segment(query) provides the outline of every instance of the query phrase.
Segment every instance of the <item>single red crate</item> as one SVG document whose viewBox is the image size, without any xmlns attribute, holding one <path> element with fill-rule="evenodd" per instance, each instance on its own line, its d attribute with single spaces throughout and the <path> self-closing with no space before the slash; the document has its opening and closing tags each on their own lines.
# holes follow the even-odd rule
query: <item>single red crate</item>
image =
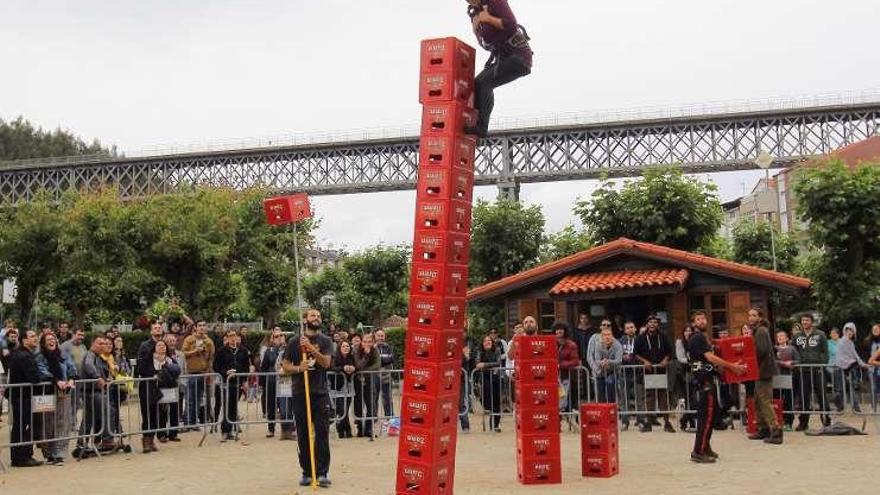
<svg viewBox="0 0 880 495">
<path fill-rule="evenodd" d="M 464 333 L 460 330 L 445 330 L 439 331 L 411 328 L 406 331 L 405 359 L 409 362 L 416 359 L 428 362 L 447 362 L 460 363 L 464 341 Z"/>
<path fill-rule="evenodd" d="M 724 381 L 728 383 L 739 383 L 751 381 L 756 381 L 758 378 L 758 370 L 756 353 L 752 337 L 748 336 L 744 337 L 733 337 L 715 340 L 721 358 L 734 363 L 744 363 L 747 367 L 747 372 L 743 375 L 737 375 L 725 368 L 722 373 Z"/>
<path fill-rule="evenodd" d="M 413 250 L 413 263 L 422 262 L 464 266 L 468 265 L 470 250 L 470 234 L 427 230 L 416 230 L 414 237 Z"/>
<path fill-rule="evenodd" d="M 559 432 L 552 432 L 543 434 L 517 434 L 517 456 L 526 459 L 561 458 L 560 436 Z"/>
<path fill-rule="evenodd" d="M 433 430 L 409 426 L 402 426 L 399 439 L 398 460 L 404 460 L 422 462 L 432 464 L 438 461 L 451 459 L 455 456 L 457 425 L 453 425 L 449 427 Z"/>
<path fill-rule="evenodd" d="M 399 459 L 396 484 L 396 495 L 453 495 L 454 460 L 438 462 L 431 464 Z"/>
<path fill-rule="evenodd" d="M 555 360 L 545 360 L 525 361 L 515 360 L 515 370 L 517 383 L 522 385 L 539 384 L 557 384 L 559 371 L 558 362 Z"/>
<path fill-rule="evenodd" d="M 434 200 L 423 199 L 416 204 L 415 230 L 427 230 L 470 234 L 472 221 L 472 205 L 470 201 L 454 200 L 444 200 L 440 199 Z"/>
<path fill-rule="evenodd" d="M 547 409 L 558 410 L 559 398 L 559 387 L 558 382 L 554 380 L 552 384 L 536 384 L 528 385 L 517 383 L 516 388 L 516 405 L 518 409 Z"/>
<path fill-rule="evenodd" d="M 553 408 L 544 410 L 540 409 L 527 409 L 517 408 L 515 411 L 515 421 L 517 434 L 533 434 L 554 433 L 558 434 L 560 425 L 560 418 L 558 408 Z"/>
<path fill-rule="evenodd" d="M 582 452 L 601 453 L 613 453 L 618 451 L 618 433 L 616 427 L 608 428 L 590 427 L 586 425 L 582 425 L 581 436 L 581 444 Z"/>
<path fill-rule="evenodd" d="M 474 48 L 453 37 L 437 39 L 429 39 L 421 41 L 420 72 L 422 74 L 440 71 L 452 71 L 458 77 L 473 79 L 475 72 L 476 53 Z"/>
<path fill-rule="evenodd" d="M 452 71 L 433 71 L 420 74 L 419 97 L 419 102 L 423 104 L 430 103 L 456 101 L 467 105 L 474 90 L 474 79 L 468 78 L 458 76 Z"/>
<path fill-rule="evenodd" d="M 584 453 L 582 457 L 582 476 L 587 477 L 607 478 L 619 474 L 619 457 L 617 453 L 594 453 Z"/>
<path fill-rule="evenodd" d="M 456 265 L 441 263 L 431 263 L 417 260 L 412 263 L 411 273 L 410 294 L 415 295 L 455 297 L 465 297 L 467 289 L 468 271 L 467 265 Z"/>
<path fill-rule="evenodd" d="M 517 457 L 517 478 L 519 482 L 526 485 L 549 484 L 561 484 L 561 462 L 560 458 L 549 459 L 529 459 Z"/>
<path fill-rule="evenodd" d="M 612 403 L 585 403 L 580 406 L 580 415 L 582 427 L 607 428 L 617 428 L 617 423 L 618 409 L 616 404 Z"/>
<path fill-rule="evenodd" d="M 474 171 L 457 167 L 446 168 L 434 167 L 421 167 L 418 172 L 417 189 L 417 201 L 428 200 L 459 200 L 471 202 L 474 188 Z"/>
<path fill-rule="evenodd" d="M 464 135 L 464 128 L 476 126 L 477 119 L 477 112 L 473 109 L 459 102 L 452 101 L 450 102 L 426 103 L 423 107 L 421 131 L 421 136 L 429 136 L 438 135 L 453 136 Z"/>
<path fill-rule="evenodd" d="M 308 195 L 304 193 L 291 195 L 264 199 L 263 204 L 264 212 L 268 223 L 272 225 L 281 225 L 288 224 L 303 220 L 312 217 L 311 207 Z"/>
<path fill-rule="evenodd" d="M 417 394 L 431 396 L 437 396 L 457 393 L 461 386 L 461 363 L 434 363 L 418 361 L 406 363 L 403 380 L 403 394 Z"/>
<path fill-rule="evenodd" d="M 439 331 L 446 330 L 458 330 L 463 329 L 466 307 L 465 298 L 450 298 L 427 296 L 409 296 L 408 329 L 422 329 Z"/>
<path fill-rule="evenodd" d="M 419 155 L 419 167 L 437 167 L 446 168 L 459 167 L 468 170 L 474 170 L 474 163 L 476 151 L 476 141 L 472 136 L 461 135 L 457 136 L 425 136 L 420 140 Z"/>
<path fill-rule="evenodd" d="M 457 393 L 438 396 L 434 396 L 410 394 L 404 394 L 401 400 L 401 427 L 413 426 L 419 428 L 425 428 L 431 430 L 435 430 L 456 425 L 459 412 L 459 398 Z"/>
<path fill-rule="evenodd" d="M 515 336 L 514 357 L 516 363 L 531 361 L 548 360 L 557 361 L 557 344 L 555 336 L 531 336 L 521 335 L 516 337 Z"/>
</svg>

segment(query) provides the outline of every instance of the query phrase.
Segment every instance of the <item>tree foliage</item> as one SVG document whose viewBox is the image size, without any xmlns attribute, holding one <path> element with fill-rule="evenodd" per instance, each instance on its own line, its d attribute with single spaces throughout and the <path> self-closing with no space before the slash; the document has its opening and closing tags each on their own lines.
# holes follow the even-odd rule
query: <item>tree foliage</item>
<svg viewBox="0 0 880 495">
<path fill-rule="evenodd" d="M 587 231 L 583 231 L 576 229 L 573 225 L 569 224 L 560 231 L 555 233 L 550 234 L 544 237 L 538 260 L 542 263 L 554 261 L 588 249 L 596 245 Z"/>
<path fill-rule="evenodd" d="M 495 204 L 480 200 L 474 205 L 469 274 L 471 285 L 480 285 L 517 273 L 532 266 L 537 261 L 541 246 L 545 221 L 540 205 L 524 206 L 521 203 L 499 198 Z"/>
<path fill-rule="evenodd" d="M 809 223 L 809 234 L 812 243 L 821 250 L 821 256 L 813 257 L 809 265 L 809 272 L 819 309 L 833 325 L 848 321 L 861 322 L 860 329 L 875 316 L 880 301 L 880 209 L 880 164 L 866 164 L 851 170 L 835 159 L 824 166 L 804 171 L 795 186 L 801 219 Z"/>
<path fill-rule="evenodd" d="M 6 160 L 96 154 L 101 153 L 115 155 L 115 148 L 110 149 L 104 148 L 98 140 L 88 143 L 67 131 L 59 128 L 53 131 L 46 131 L 34 125 L 22 117 L 7 122 L 0 118 L 0 160 Z"/>
<path fill-rule="evenodd" d="M 591 199 L 578 201 L 574 210 L 597 242 L 608 242 L 621 237 L 662 245 L 689 251 L 695 251 L 706 242 L 710 241 L 721 225 L 722 211 L 715 185 L 684 176 L 679 168 L 666 166 L 646 169 L 642 179 L 634 182 L 626 181 L 621 189 L 616 189 L 613 181 L 607 180 L 593 193 Z"/>
<path fill-rule="evenodd" d="M 781 272 L 792 273 L 795 268 L 795 261 L 799 253 L 797 238 L 791 233 L 782 234 L 776 227 L 765 221 L 757 222 L 750 220 L 743 220 L 736 225 L 733 231 L 732 253 L 734 261 L 766 269 L 773 269 L 773 249 L 775 244 L 776 269 Z"/>
</svg>

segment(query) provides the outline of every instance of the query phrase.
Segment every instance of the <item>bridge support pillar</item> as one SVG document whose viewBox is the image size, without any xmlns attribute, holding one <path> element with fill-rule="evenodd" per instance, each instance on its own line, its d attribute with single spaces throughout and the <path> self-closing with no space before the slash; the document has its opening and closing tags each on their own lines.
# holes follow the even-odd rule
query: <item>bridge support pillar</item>
<svg viewBox="0 0 880 495">
<path fill-rule="evenodd" d="M 519 202 L 520 185 L 516 179 L 505 179 L 507 180 L 502 180 L 497 183 L 498 189 L 498 199 L 505 199 L 516 202 Z"/>
</svg>

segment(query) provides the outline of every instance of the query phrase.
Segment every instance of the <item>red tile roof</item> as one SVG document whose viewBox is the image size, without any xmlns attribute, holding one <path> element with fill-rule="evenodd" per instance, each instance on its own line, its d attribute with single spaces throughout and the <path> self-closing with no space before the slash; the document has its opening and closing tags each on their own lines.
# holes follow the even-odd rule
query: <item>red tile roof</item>
<svg viewBox="0 0 880 495">
<path fill-rule="evenodd" d="M 841 159 L 848 167 L 853 168 L 863 162 L 880 161 L 880 136 L 876 136 L 857 142 L 841 148 L 831 153 L 829 157 Z"/>
<path fill-rule="evenodd" d="M 470 290 L 467 295 L 469 301 L 484 300 L 518 288 L 555 277 L 564 276 L 575 270 L 604 259 L 623 254 L 643 258 L 656 260 L 680 266 L 791 291 L 807 290 L 812 284 L 809 279 L 723 260 L 662 246 L 621 238 L 616 240 L 534 268 Z"/>
<path fill-rule="evenodd" d="M 689 274 L 686 269 L 663 269 L 659 270 L 631 270 L 575 274 L 563 277 L 550 291 L 550 295 L 567 295 L 621 289 L 632 289 L 670 286 L 681 288 L 686 282 Z"/>
</svg>

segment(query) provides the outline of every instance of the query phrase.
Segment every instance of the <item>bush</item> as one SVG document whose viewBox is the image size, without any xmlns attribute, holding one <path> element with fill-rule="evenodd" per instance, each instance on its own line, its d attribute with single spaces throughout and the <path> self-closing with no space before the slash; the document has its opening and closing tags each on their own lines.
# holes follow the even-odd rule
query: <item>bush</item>
<svg viewBox="0 0 880 495">
<path fill-rule="evenodd" d="M 405 328 L 399 327 L 384 328 L 386 335 L 386 341 L 394 350 L 394 369 L 403 369 L 403 366 L 405 351 L 406 333 Z"/>
</svg>

